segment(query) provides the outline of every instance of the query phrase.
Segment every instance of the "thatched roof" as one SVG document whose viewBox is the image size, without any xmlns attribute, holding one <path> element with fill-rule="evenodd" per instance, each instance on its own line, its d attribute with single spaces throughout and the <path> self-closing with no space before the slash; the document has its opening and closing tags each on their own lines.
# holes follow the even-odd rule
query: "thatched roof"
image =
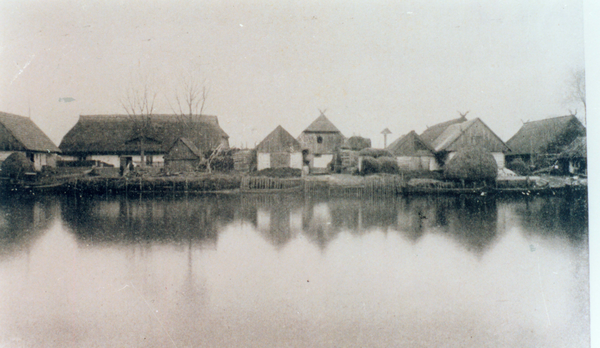
<svg viewBox="0 0 600 348">
<path fill-rule="evenodd" d="M 128 154 L 140 151 L 140 144 L 141 136 L 135 129 L 135 123 L 129 115 L 82 115 L 77 123 L 64 137 L 59 147 L 66 154 L 83 154 L 87 153 L 104 154 Z M 219 126 L 216 116 L 194 115 L 190 117 L 185 115 L 185 122 L 177 115 L 150 115 L 150 128 L 144 135 L 144 151 L 148 154 L 157 154 L 166 153 L 179 138 L 186 137 L 201 151 L 206 151 L 215 148 L 223 141 L 227 141 L 228 136 Z"/>
<path fill-rule="evenodd" d="M 587 156 L 586 136 L 582 136 L 576 138 L 572 143 L 565 147 L 563 151 L 560 153 L 559 158 L 586 158 Z"/>
<path fill-rule="evenodd" d="M 0 112 L 0 128 L 5 128 L 0 131 L 0 150 L 5 151 L 24 151 L 47 152 L 56 153 L 61 151 L 35 124 L 30 118 L 2 112 Z"/>
<path fill-rule="evenodd" d="M 563 147 L 569 144 L 576 138 L 580 136 L 585 136 L 586 132 L 585 128 L 575 115 L 564 116 L 544 119 L 543 120 L 527 122 L 521 128 L 506 144 L 511 148 L 513 154 L 536 154 L 559 153 Z"/>
<path fill-rule="evenodd" d="M 348 138 L 341 147 L 343 149 L 348 149 L 356 151 L 359 151 L 365 148 L 370 148 L 371 146 L 371 140 L 367 138 L 365 138 L 358 136 L 353 136 L 349 138 Z"/>
<path fill-rule="evenodd" d="M 340 131 L 329 121 L 325 115 L 321 114 L 321 115 L 303 131 L 306 133 L 340 133 Z"/>
<path fill-rule="evenodd" d="M 419 137 L 414 130 L 402 136 L 389 145 L 386 149 L 390 152 L 395 156 L 433 156 L 434 154 L 433 148 Z"/>
<path fill-rule="evenodd" d="M 427 128 L 420 136 L 422 140 L 430 144 L 444 132 L 449 126 L 468 121 L 464 115 L 459 118 L 451 120 L 441 123 L 435 125 Z"/>
<path fill-rule="evenodd" d="M 486 147 L 488 151 L 500 151 L 504 152 L 509 150 L 509 147 L 486 125 L 478 118 L 475 119 L 460 123 L 458 123 L 448 126 L 434 141 L 430 143 L 435 152 L 454 150 L 455 151 L 460 149 L 453 146 L 464 134 L 468 132 L 470 128 L 478 124 L 484 132 L 487 132 L 487 138 L 482 138 L 481 143 L 476 145 Z"/>
<path fill-rule="evenodd" d="M 295 152 L 301 152 L 302 150 L 300 143 L 292 136 L 280 125 L 256 146 L 257 151 L 263 153 L 286 152 L 292 153 Z"/>
</svg>

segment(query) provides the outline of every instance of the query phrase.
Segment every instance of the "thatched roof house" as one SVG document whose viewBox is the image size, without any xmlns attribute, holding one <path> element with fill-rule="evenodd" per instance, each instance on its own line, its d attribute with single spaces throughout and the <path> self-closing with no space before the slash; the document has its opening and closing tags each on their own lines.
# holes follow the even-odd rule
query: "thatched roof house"
<svg viewBox="0 0 600 348">
<path fill-rule="evenodd" d="M 65 155 L 81 158 L 114 161 L 117 157 L 117 166 L 119 157 L 140 155 L 141 145 L 140 133 L 136 131 L 133 119 L 127 115 L 82 115 L 75 126 L 64 137 L 59 147 Z M 190 141 L 202 152 L 208 151 L 221 145 L 228 149 L 228 135 L 219 127 L 217 116 L 195 115 L 185 123 L 176 115 L 150 115 L 149 129 L 144 135 L 144 152 L 150 156 L 157 156 L 159 162 L 178 139 L 184 137 Z"/>
<path fill-rule="evenodd" d="M 400 169 L 411 170 L 435 170 L 439 169 L 433 148 L 418 135 L 415 131 L 412 131 L 400 137 L 387 147 L 387 150 L 392 153 L 397 160 Z"/>
<path fill-rule="evenodd" d="M 335 152 L 341 147 L 345 140 L 344 136 L 322 112 L 321 115 L 306 128 L 299 136 L 298 140 L 306 154 L 305 162 L 308 162 L 311 168 L 320 169 L 325 169 L 332 160 Z"/>
<path fill-rule="evenodd" d="M 258 158 L 257 163 L 257 169 L 260 170 L 267 168 L 280 168 L 285 167 L 302 169 L 302 148 L 299 142 L 288 132 L 281 126 L 279 125 L 264 139 L 257 145 L 256 149 Z"/>
<path fill-rule="evenodd" d="M 526 122 L 516 134 L 508 140 L 507 145 L 512 149 L 512 155 L 549 154 L 558 154 L 566 146 L 570 144 L 578 137 L 586 135 L 586 129 L 574 115 L 564 116 L 544 119 L 537 121 Z"/>
<path fill-rule="evenodd" d="M 4 161 L 12 152 L 24 152 L 33 163 L 37 171 L 44 165 L 55 165 L 56 154 L 61 150 L 49 139 L 45 133 L 41 131 L 33 121 L 29 118 L 8 113 L 0 112 L 0 161 Z"/>
<path fill-rule="evenodd" d="M 437 138 L 450 126 L 456 124 L 462 123 L 467 121 L 465 115 L 463 115 L 459 118 L 440 123 L 433 126 L 427 128 L 420 136 L 422 140 L 428 143 L 431 143 Z"/>
</svg>

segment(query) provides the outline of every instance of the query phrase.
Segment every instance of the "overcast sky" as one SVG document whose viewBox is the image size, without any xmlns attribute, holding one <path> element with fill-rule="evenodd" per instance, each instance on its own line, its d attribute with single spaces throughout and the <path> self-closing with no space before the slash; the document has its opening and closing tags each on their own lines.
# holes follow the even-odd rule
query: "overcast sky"
<svg viewBox="0 0 600 348">
<path fill-rule="evenodd" d="M 141 2 L 119 1 L 0 1 L 0 111 L 30 116 L 57 144 L 82 114 L 125 113 L 120 101 L 129 89 L 147 85 L 157 92 L 156 112 L 171 113 L 178 84 L 190 75 L 210 89 L 205 112 L 219 117 L 222 128 L 230 135 L 231 146 L 253 146 L 280 124 L 295 137 L 319 115 L 319 108 L 346 136 L 359 135 L 372 138 L 374 148 L 383 146 L 382 130 L 387 127 L 393 132 L 387 143 L 414 129 L 420 134 L 426 127 L 459 116 L 458 112 L 469 111 L 468 118 L 479 117 L 506 142 L 525 121 L 568 114 L 570 110 L 583 114 L 583 105 L 566 102 L 570 75 L 584 67 L 583 12 L 581 0 L 507 1 L 338 1 L 290 2 L 260 0 L 252 1 L 159 1 Z M 75 99 L 71 102 L 58 101 L 68 97 Z"/>
</svg>

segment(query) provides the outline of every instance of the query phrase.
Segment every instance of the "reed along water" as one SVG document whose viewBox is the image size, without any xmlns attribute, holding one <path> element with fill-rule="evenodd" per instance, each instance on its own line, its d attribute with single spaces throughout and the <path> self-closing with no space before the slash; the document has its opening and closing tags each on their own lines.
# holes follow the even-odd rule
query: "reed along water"
<svg viewBox="0 0 600 348">
<path fill-rule="evenodd" d="M 589 284 L 587 197 L 390 197 L 383 199 L 333 198 L 305 198 L 289 195 L 217 195 L 213 196 L 127 197 L 22 196 L 0 198 L 0 346 L 5 347 L 432 347 L 589 347 Z"/>
</svg>

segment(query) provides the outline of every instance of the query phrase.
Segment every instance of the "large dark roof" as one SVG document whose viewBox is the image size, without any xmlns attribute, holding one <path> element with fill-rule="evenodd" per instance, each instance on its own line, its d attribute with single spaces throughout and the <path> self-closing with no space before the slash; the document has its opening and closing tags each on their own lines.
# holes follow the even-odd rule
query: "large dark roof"
<svg viewBox="0 0 600 348">
<path fill-rule="evenodd" d="M 340 133 L 340 131 L 329 121 L 325 115 L 321 114 L 318 118 L 309 125 L 303 132 L 322 133 Z"/>
<path fill-rule="evenodd" d="M 136 133 L 132 117 L 125 115 L 82 115 L 77 123 L 64 137 L 59 147 L 66 154 L 82 154 L 86 153 L 107 154 L 121 154 L 134 153 L 140 151 L 140 134 Z M 178 115 L 150 115 L 151 128 L 145 135 L 145 152 L 151 154 L 166 153 L 179 138 L 184 137 L 191 141 L 202 151 L 209 150 L 219 145 L 222 140 L 229 137 L 219 126 L 216 116 L 194 115 L 190 117 L 185 115 L 185 124 Z"/>
<path fill-rule="evenodd" d="M 508 140 L 507 144 L 511 149 L 513 154 L 528 154 L 533 153 L 537 154 L 554 153 L 559 153 L 563 147 L 571 143 L 575 138 L 586 134 L 585 128 L 577 118 L 573 115 L 550 118 L 537 121 L 526 122 L 517 133 L 512 138 Z"/>
<path fill-rule="evenodd" d="M 45 133 L 40 130 L 30 118 L 2 112 L 0 112 L 0 127 L 4 127 L 8 133 L 15 139 L 0 139 L 0 150 L 12 151 L 10 150 L 19 151 L 53 152 L 52 153 L 60 152 L 59 148 L 47 137 Z"/>
<path fill-rule="evenodd" d="M 456 124 L 462 123 L 467 121 L 466 116 L 461 116 L 460 118 L 454 119 L 444 122 L 435 125 L 427 128 L 420 136 L 422 140 L 430 144 L 437 138 L 450 126 Z"/>
<path fill-rule="evenodd" d="M 390 144 L 386 149 L 394 155 L 397 156 L 422 156 L 433 155 L 433 150 L 430 145 L 423 141 L 419 136 L 414 130 L 402 136 Z"/>
<path fill-rule="evenodd" d="M 288 132 L 280 125 L 256 146 L 257 151 L 265 153 L 282 152 L 300 152 L 302 149 L 300 143 Z"/>
</svg>

